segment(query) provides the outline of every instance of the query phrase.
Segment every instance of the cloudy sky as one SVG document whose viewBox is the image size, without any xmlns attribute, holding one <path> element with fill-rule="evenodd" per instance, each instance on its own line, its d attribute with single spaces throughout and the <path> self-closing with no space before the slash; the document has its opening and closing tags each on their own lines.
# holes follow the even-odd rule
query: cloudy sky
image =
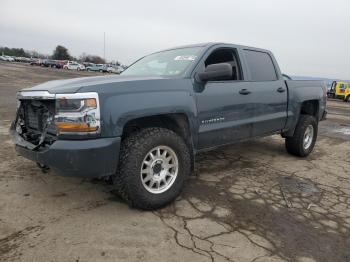
<svg viewBox="0 0 350 262">
<path fill-rule="evenodd" d="M 103 56 L 103 33 L 106 32 L 106 56 L 108 60 L 116 59 L 127 64 L 144 55 L 157 50 L 184 44 L 204 42 L 226 42 L 259 47 L 272 50 L 279 62 L 283 72 L 293 75 L 299 75 L 350 79 L 350 0 L 344 0 L 190 0 L 149 0 L 145 1 L 127 0 L 122 1 L 114 0 L 95 1 L 91 0 L 72 1 L 66 0 L 49 1 L 45 0 L 1 0 L 0 31 L 0 46 L 18 47 L 50 54 L 57 44 L 65 45 L 73 56 L 78 56 L 84 52 Z"/>
</svg>

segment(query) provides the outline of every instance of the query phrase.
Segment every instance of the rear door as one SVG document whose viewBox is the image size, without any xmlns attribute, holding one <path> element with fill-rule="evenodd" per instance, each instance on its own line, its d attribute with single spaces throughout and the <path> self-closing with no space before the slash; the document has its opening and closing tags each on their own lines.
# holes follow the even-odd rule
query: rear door
<svg viewBox="0 0 350 262">
<path fill-rule="evenodd" d="M 278 69 L 272 56 L 268 52 L 246 49 L 243 50 L 243 51 L 250 80 L 251 101 L 254 105 L 254 118 L 252 132 L 252 137 L 260 136 L 278 131 L 284 128 L 287 117 L 287 103 L 288 95 L 287 88 L 283 79 L 278 75 Z"/>
</svg>

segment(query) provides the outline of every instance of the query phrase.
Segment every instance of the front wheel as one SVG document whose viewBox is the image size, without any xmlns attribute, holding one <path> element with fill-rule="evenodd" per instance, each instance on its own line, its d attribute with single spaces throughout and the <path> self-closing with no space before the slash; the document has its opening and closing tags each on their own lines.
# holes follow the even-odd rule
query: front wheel
<svg viewBox="0 0 350 262">
<path fill-rule="evenodd" d="M 122 142 L 119 166 L 117 174 L 113 178 L 114 186 L 119 195 L 131 206 L 148 210 L 162 207 L 174 200 L 181 192 L 184 183 L 190 172 L 190 155 L 189 150 L 182 138 L 172 131 L 164 128 L 147 128 L 132 134 Z"/>
<path fill-rule="evenodd" d="M 346 96 L 347 97 L 343 100 L 346 102 L 349 102 L 350 100 L 350 95 Z"/>
<path fill-rule="evenodd" d="M 313 149 L 316 142 L 318 130 L 318 123 L 314 116 L 307 115 L 300 115 L 300 117 L 295 130 L 293 137 L 287 137 L 285 141 L 286 148 L 289 153 L 296 156 L 305 157 L 311 153 Z"/>
</svg>

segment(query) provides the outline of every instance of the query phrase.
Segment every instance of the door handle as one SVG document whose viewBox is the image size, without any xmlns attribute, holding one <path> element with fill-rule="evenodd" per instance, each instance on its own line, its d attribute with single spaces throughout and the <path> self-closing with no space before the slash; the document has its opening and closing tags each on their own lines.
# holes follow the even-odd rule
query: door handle
<svg viewBox="0 0 350 262">
<path fill-rule="evenodd" d="M 277 92 L 281 93 L 285 92 L 285 89 L 283 87 L 279 87 L 277 90 Z"/>
<path fill-rule="evenodd" d="M 242 89 L 238 92 L 243 95 L 247 95 L 251 93 L 251 92 L 246 89 Z"/>
</svg>

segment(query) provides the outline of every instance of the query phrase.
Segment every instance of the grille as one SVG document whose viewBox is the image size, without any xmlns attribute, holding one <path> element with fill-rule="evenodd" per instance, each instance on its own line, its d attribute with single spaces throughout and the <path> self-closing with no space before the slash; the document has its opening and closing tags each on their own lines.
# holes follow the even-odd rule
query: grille
<svg viewBox="0 0 350 262">
<path fill-rule="evenodd" d="M 22 101 L 22 106 L 24 113 L 24 119 L 25 127 L 30 130 L 37 131 L 41 133 L 43 132 L 46 125 L 48 118 L 53 118 L 54 112 L 55 102 L 53 101 L 25 100 L 27 101 Z M 56 133 L 52 123 L 51 125 L 47 126 L 47 133 Z"/>
<path fill-rule="evenodd" d="M 39 131 L 43 131 L 44 122 L 42 121 L 44 120 L 43 118 L 44 110 L 41 108 L 35 107 L 30 104 L 27 104 L 25 107 L 25 123 L 26 127 Z"/>
</svg>

